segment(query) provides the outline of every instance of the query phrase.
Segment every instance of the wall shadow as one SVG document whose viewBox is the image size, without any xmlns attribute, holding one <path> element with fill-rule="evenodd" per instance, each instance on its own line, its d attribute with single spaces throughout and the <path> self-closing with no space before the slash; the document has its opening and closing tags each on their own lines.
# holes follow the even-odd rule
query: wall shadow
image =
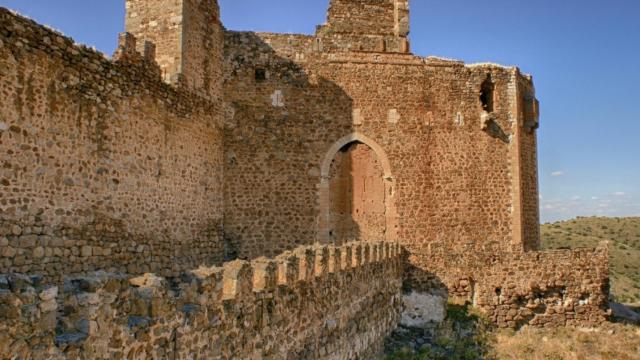
<svg viewBox="0 0 640 360">
<path fill-rule="evenodd" d="M 340 86 L 322 75 L 325 65 L 321 60 L 314 62 L 323 54 L 314 50 L 314 37 L 301 35 L 265 34 L 227 31 L 225 35 L 225 68 L 224 95 L 228 109 L 225 121 L 225 212 L 224 235 L 228 259 L 238 258 L 249 259 L 261 256 L 274 256 L 301 245 L 323 242 L 319 237 L 323 220 L 319 220 L 321 208 L 331 206 L 331 199 L 321 199 L 318 188 L 323 182 L 321 171 L 323 158 L 335 143 L 346 136 L 358 132 L 353 120 L 353 100 Z M 334 241 L 339 242 L 362 237 L 359 221 L 344 210 L 341 233 L 350 230 L 344 235 L 334 234 Z M 343 179 L 345 191 L 342 196 L 350 196 L 347 189 L 354 189 L 354 174 L 344 174 Z M 350 171 L 355 171 L 354 164 L 349 164 Z M 335 237 L 348 237 L 341 240 Z"/>
<path fill-rule="evenodd" d="M 467 304 L 463 305 L 449 304 L 447 310 L 447 319 L 442 323 L 420 328 L 399 326 L 385 341 L 382 359 L 389 360 L 463 359 L 468 360 L 476 360 L 491 359 L 491 340 L 490 336 L 491 326 Z"/>
<path fill-rule="evenodd" d="M 338 245 L 347 242 L 361 240 L 362 233 L 359 224 L 353 216 L 354 211 L 358 211 L 354 196 L 356 191 L 356 180 L 354 175 L 356 165 L 353 150 L 362 143 L 353 142 L 344 146 L 336 153 L 332 162 L 329 174 L 328 210 L 329 214 L 328 233 L 330 242 Z"/>
<path fill-rule="evenodd" d="M 510 142 L 509 135 L 502 129 L 498 123 L 494 121 L 490 121 L 488 125 L 486 130 L 489 135 L 500 140 L 504 143 L 507 144 Z"/>
<path fill-rule="evenodd" d="M 401 322 L 398 326 L 385 340 L 383 353 L 379 358 L 387 360 L 407 359 L 412 360 L 435 359 L 466 359 L 475 360 L 488 359 L 491 350 L 490 331 L 494 329 L 494 325 L 477 310 L 473 306 L 470 300 L 455 299 L 451 296 L 443 280 L 436 274 L 417 267 L 409 262 L 409 253 L 404 251 L 404 261 L 405 266 L 403 288 L 403 295 L 407 296 L 414 292 L 442 297 L 446 299 L 446 308 L 444 321 L 437 323 L 430 323 L 423 326 L 409 326 Z M 412 306 L 412 302 L 403 304 L 403 311 L 409 310 L 406 306 Z M 402 317 L 411 316 L 410 311 Z"/>
</svg>

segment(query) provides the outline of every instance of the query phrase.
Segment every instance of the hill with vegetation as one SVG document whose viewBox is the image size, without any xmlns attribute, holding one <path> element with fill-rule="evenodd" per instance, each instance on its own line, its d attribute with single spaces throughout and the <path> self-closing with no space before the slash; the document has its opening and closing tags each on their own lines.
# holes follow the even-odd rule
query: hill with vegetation
<svg viewBox="0 0 640 360">
<path fill-rule="evenodd" d="M 573 220 L 543 224 L 541 230 L 542 249 L 548 249 L 590 247 L 594 247 L 603 241 L 610 241 L 611 259 L 611 292 L 615 301 L 623 303 L 640 303 L 640 218 L 613 218 L 591 217 L 581 217 Z"/>
</svg>

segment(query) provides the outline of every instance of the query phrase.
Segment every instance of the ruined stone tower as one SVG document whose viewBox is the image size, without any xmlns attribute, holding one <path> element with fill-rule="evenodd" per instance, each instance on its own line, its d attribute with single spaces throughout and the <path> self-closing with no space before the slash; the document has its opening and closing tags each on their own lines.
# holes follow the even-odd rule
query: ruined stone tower
<svg viewBox="0 0 640 360">
<path fill-rule="evenodd" d="M 191 89 L 205 93 L 217 99 L 221 99 L 222 60 L 223 29 L 220 20 L 220 12 L 217 0 L 126 0 L 126 18 L 125 25 L 126 31 L 134 35 L 137 39 L 141 52 L 146 41 L 154 43 L 156 47 L 156 59 L 162 70 L 165 81 L 176 84 L 182 83 Z"/>
<path fill-rule="evenodd" d="M 408 0 L 331 0 L 328 15 L 327 25 L 318 27 L 317 35 L 319 39 L 328 38 L 333 39 L 336 48 L 343 50 L 360 51 L 392 52 L 409 52 L 408 36 L 409 32 L 409 5 Z"/>
<path fill-rule="evenodd" d="M 473 303 L 500 327 L 590 325 L 604 321 L 607 315 L 608 257 L 606 248 L 539 252 L 537 154 L 538 104 L 532 77 L 514 67 L 419 56 L 409 51 L 409 0 L 331 0 L 326 23 L 311 35 L 224 30 L 216 0 L 127 0 L 126 31 L 113 60 L 0 7 L 0 273 L 43 274 L 46 282 L 58 284 L 71 277 L 62 294 L 36 277 L 0 275 L 0 316 L 0 355 L 17 350 L 27 358 L 95 357 L 97 348 L 115 358 L 253 358 L 346 359 L 369 358 L 398 323 L 406 291 L 415 299 L 445 294 Z"/>
</svg>

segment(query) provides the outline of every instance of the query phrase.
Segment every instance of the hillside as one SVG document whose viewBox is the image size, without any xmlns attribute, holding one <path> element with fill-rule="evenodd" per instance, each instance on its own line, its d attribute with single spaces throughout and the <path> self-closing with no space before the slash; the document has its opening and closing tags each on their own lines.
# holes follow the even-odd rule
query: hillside
<svg viewBox="0 0 640 360">
<path fill-rule="evenodd" d="M 579 247 L 595 247 L 602 241 L 607 240 L 611 242 L 611 272 L 612 294 L 616 301 L 626 303 L 635 303 L 640 302 L 640 218 L 617 218 L 582 217 L 573 220 L 544 224 L 541 228 L 542 249 L 574 248 Z"/>
</svg>

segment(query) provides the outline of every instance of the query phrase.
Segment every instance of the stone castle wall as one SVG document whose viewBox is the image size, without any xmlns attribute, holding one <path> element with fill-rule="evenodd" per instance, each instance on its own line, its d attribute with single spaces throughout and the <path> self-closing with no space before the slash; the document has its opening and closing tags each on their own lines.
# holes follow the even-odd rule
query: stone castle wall
<svg viewBox="0 0 640 360">
<path fill-rule="evenodd" d="M 222 79 L 222 58 L 223 31 L 218 3 L 214 0 L 126 0 L 126 30 L 138 38 L 138 50 L 142 52 L 146 42 L 154 43 L 157 50 L 157 61 L 162 71 L 163 79 L 167 82 L 181 85 L 217 103 L 223 99 L 220 91 Z"/>
<path fill-rule="evenodd" d="M 518 134 L 519 140 L 519 163 L 521 202 L 521 220 L 522 242 L 525 250 L 538 250 L 540 246 L 540 207 L 538 181 L 537 140 L 536 131 L 538 127 L 538 102 L 535 98 L 535 90 L 531 81 L 522 78 L 518 83 L 518 102 L 517 118 L 520 125 Z"/>
<path fill-rule="evenodd" d="M 204 93 L 215 102 L 222 102 L 223 98 L 222 90 L 223 72 L 222 62 L 223 44 L 223 27 L 220 20 L 220 10 L 216 0 L 184 0 L 184 13 L 182 37 L 184 54 L 184 61 L 182 73 L 188 87 L 194 91 Z"/>
<path fill-rule="evenodd" d="M 202 285 L 201 272 L 178 278 L 187 269 L 219 263 L 225 258 L 257 259 L 317 243 L 338 245 L 354 239 L 368 244 L 383 241 L 401 245 L 408 253 L 406 288 L 426 292 L 447 288 L 451 295 L 474 301 L 500 326 L 596 324 L 606 318 L 607 256 L 604 249 L 540 253 L 536 139 L 539 112 L 532 79 L 517 68 L 414 56 L 408 46 L 408 0 L 332 0 L 327 23 L 312 36 L 228 31 L 222 28 L 216 0 L 127 0 L 126 33 L 113 60 L 0 8 L 0 162 L 0 273 L 42 273 L 52 283 L 65 275 L 103 271 L 133 275 L 148 272 L 174 278 L 130 287 L 124 279 L 78 280 L 57 299 L 72 305 L 55 318 L 50 287 L 35 300 L 32 280 L 14 276 L 1 285 L 5 310 L 30 302 L 10 333 L 12 346 L 23 348 L 25 326 L 44 326 L 42 351 L 78 353 L 125 350 L 131 355 L 194 351 L 213 356 L 250 356 L 243 349 L 271 354 L 291 351 L 303 358 L 334 358 L 339 353 L 351 358 L 375 348 L 397 319 L 397 266 L 366 266 L 317 278 L 311 287 L 284 281 L 285 288 L 273 287 L 256 295 L 243 279 L 271 267 L 269 261 L 226 264 L 222 281 L 219 269 L 205 275 L 239 288 L 241 306 L 229 301 L 214 288 L 188 288 Z M 93 311 L 97 306 L 107 311 L 90 320 L 84 307 Z M 51 331 L 52 321 L 65 331 L 56 339 Z M 262 326 L 266 311 L 277 325 Z M 292 343 L 281 338 L 283 331 L 295 335 Z M 308 315 L 300 328 L 294 314 Z M 216 291 L 208 303 L 206 291 Z M 354 158 L 368 163 L 349 164 Z M 108 299 L 123 297 L 123 304 Z M 84 303 L 74 313 L 73 304 Z"/>
<path fill-rule="evenodd" d="M 205 359 L 355 359 L 370 358 L 381 349 L 382 341 L 395 327 L 400 316 L 402 267 L 400 247 L 395 244 L 378 243 L 374 244 L 348 244 L 339 247 L 327 246 L 303 247 L 281 255 L 274 260 L 260 259 L 251 262 L 235 261 L 218 268 L 200 268 L 177 279 L 169 280 L 149 275 L 133 278 L 103 273 L 68 280 L 63 289 L 41 285 L 33 279 L 22 276 L 0 277 L 0 355 L 11 354 L 20 358 L 51 359 L 148 358 Z"/>
<path fill-rule="evenodd" d="M 71 40 L 28 20 L 18 17 L 4 9 L 0 9 L 0 164 L 0 273 L 36 273 L 46 275 L 52 280 L 64 275 L 92 271 L 98 269 L 135 274 L 150 271 L 168 275 L 203 264 L 222 261 L 222 156 L 221 105 L 162 82 L 159 68 L 153 61 L 153 52 L 147 52 L 145 58 L 125 46 L 134 46 L 132 37 L 123 37 L 117 60 L 113 61 L 90 49 L 75 45 Z"/>
<path fill-rule="evenodd" d="M 496 243 L 501 250 L 522 249 L 521 237 L 515 237 L 515 211 L 520 195 L 515 169 L 519 166 L 516 109 L 518 81 L 530 82 L 515 69 L 492 65 L 466 66 L 459 62 L 397 54 L 345 53 L 320 52 L 313 48 L 313 39 L 305 36 L 227 32 L 225 43 L 225 99 L 232 109 L 225 119 L 225 235 L 243 258 L 270 255 L 297 245 L 293 241 L 311 243 L 328 231 L 320 217 L 326 204 L 319 189 L 326 182 L 322 164 L 333 158 L 332 147 L 348 136 L 376 149 L 376 155 L 389 163 L 389 174 L 385 174 L 391 202 L 387 239 L 397 239 L 409 249 L 431 242 L 448 242 L 461 248 L 470 242 L 479 250 L 487 243 Z M 493 127 L 481 129 L 480 87 L 490 73 L 495 84 L 495 104 Z M 256 79 L 257 71 L 264 72 L 265 79 Z M 526 216 L 537 219 L 537 211 Z"/>
<path fill-rule="evenodd" d="M 329 6 L 327 24 L 317 27 L 317 46 L 331 51 L 366 51 L 400 53 L 409 53 L 409 43 L 407 37 L 409 33 L 409 0 L 389 0 L 385 1 L 375 0 L 331 0 Z"/>
<path fill-rule="evenodd" d="M 178 83 L 178 74 L 182 73 L 183 43 L 182 45 L 183 1 L 143 0 L 126 0 L 125 5 L 126 9 L 125 26 L 126 30 L 138 38 L 138 51 L 143 52 L 146 40 L 156 45 L 156 60 L 161 69 L 163 78 L 167 82 Z"/>
<path fill-rule="evenodd" d="M 489 319 L 501 327 L 519 328 L 524 325 L 554 327 L 563 326 L 578 326 L 591 327 L 600 325 L 608 319 L 609 267 L 609 257 L 608 244 L 604 243 L 596 249 L 558 250 L 541 252 L 537 251 L 514 253 L 460 251 L 452 248 L 430 246 L 410 255 L 405 288 L 419 293 L 424 292 L 429 293 L 436 289 L 446 287 L 451 297 L 471 302 L 485 313 Z"/>
</svg>

